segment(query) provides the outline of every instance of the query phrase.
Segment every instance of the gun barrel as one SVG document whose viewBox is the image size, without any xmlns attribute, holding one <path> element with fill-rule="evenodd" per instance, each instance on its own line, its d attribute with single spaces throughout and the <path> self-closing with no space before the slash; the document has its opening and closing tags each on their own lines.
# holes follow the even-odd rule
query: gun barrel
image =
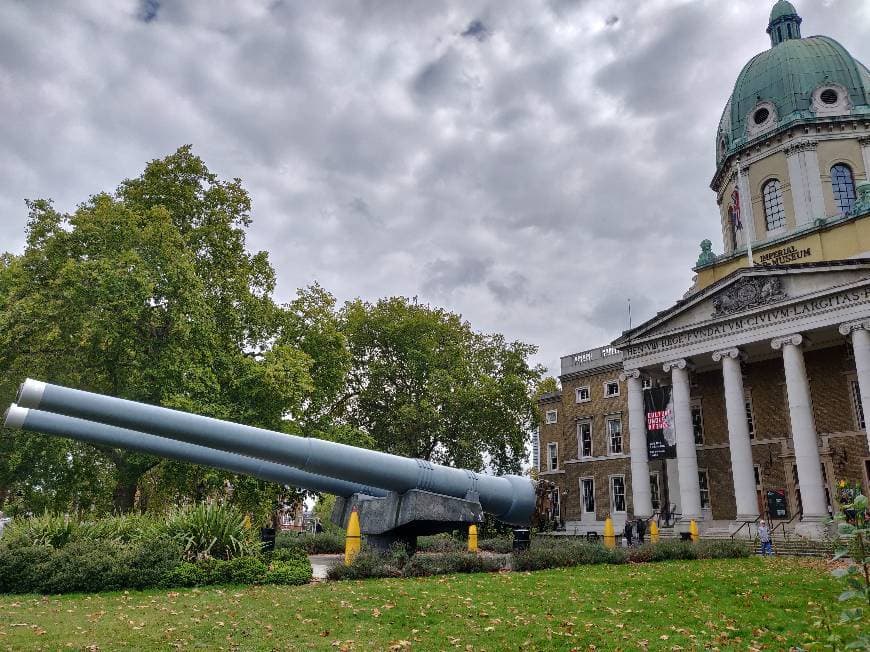
<svg viewBox="0 0 870 652">
<path fill-rule="evenodd" d="M 311 473 L 379 487 L 400 493 L 415 489 L 461 498 L 476 496 L 485 511 L 509 524 L 524 525 L 529 523 L 535 508 L 535 491 L 530 479 L 515 475 L 493 476 L 322 440 L 300 437 L 160 407 L 59 386 L 29 379 L 22 384 L 18 397 L 18 405 L 80 418 L 236 453 L 291 466 Z"/>
<path fill-rule="evenodd" d="M 357 493 L 373 496 L 386 496 L 385 490 L 309 473 L 292 467 L 197 445 L 59 414 L 20 407 L 14 404 L 7 410 L 4 420 L 4 427 L 68 438 L 99 445 L 105 445 L 221 469 L 254 477 L 259 479 L 309 490 L 347 497 Z"/>
</svg>

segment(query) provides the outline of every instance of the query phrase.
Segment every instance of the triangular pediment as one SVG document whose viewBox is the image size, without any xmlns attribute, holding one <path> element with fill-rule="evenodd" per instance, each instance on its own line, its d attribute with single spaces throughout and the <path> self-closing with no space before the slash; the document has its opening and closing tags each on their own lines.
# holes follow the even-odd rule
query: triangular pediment
<svg viewBox="0 0 870 652">
<path fill-rule="evenodd" d="M 613 343 L 618 347 L 628 342 L 634 343 L 704 326 L 737 317 L 830 295 L 856 287 L 870 284 L 870 259 L 855 260 L 772 267 L 743 268 L 702 290 L 688 296 L 641 325 L 625 333 Z"/>
</svg>

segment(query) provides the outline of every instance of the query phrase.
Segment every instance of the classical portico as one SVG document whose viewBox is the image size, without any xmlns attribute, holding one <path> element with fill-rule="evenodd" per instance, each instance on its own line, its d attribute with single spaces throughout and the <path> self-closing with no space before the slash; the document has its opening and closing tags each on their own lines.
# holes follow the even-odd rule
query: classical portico
<svg viewBox="0 0 870 652">
<path fill-rule="evenodd" d="M 653 511 L 649 504 L 651 463 L 644 442 L 646 422 L 641 412 L 644 401 L 643 385 L 671 385 L 672 426 L 675 441 L 677 478 L 667 478 L 670 485 L 680 488 L 670 501 L 678 507 L 683 521 L 703 518 L 700 498 L 698 452 L 704 447 L 696 441 L 692 413 L 693 373 L 721 373 L 721 395 L 706 398 L 708 410 L 717 409 L 723 402 L 727 425 L 727 447 L 732 477 L 736 524 L 759 518 L 758 478 L 753 459 L 753 447 L 767 444 L 752 438 L 744 387 L 744 373 L 748 364 L 778 365 L 784 382 L 783 398 L 787 408 L 786 431 L 779 434 L 791 474 L 793 491 L 801 516 L 796 532 L 813 537 L 823 534 L 830 504 L 820 453 L 822 446 L 815 422 L 813 397 L 817 403 L 825 399 L 812 393 L 804 359 L 805 352 L 851 343 L 862 404 L 870 406 L 870 259 L 773 267 L 744 268 L 682 301 L 613 342 L 622 351 L 630 410 L 632 489 L 636 514 L 644 516 Z"/>
</svg>

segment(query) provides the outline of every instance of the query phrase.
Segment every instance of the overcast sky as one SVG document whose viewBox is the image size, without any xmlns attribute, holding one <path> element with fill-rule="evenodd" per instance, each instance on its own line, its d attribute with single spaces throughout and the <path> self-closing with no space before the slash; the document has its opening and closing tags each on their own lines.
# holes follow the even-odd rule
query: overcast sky
<svg viewBox="0 0 870 652">
<path fill-rule="evenodd" d="M 141 172 L 146 162 L 188 143 L 221 177 L 241 177 L 254 200 L 249 247 L 267 250 L 279 276 L 278 299 L 289 299 L 298 287 L 318 281 L 341 300 L 405 294 L 462 313 L 477 330 L 496 331 L 540 346 L 539 360 L 557 374 L 560 356 L 608 343 L 627 326 L 627 300 L 631 297 L 635 324 L 678 299 L 690 285 L 699 241 L 708 236 L 722 252 L 715 197 L 708 185 L 714 172 L 714 137 L 720 114 L 743 63 L 770 44 L 764 30 L 773 0 L 383 0 L 107 1 L 1 0 L 0 22 L 0 250 L 22 251 L 27 198 L 49 197 L 62 211 Z M 805 35 L 822 33 L 837 38 L 860 60 L 870 64 L 870 3 L 866 0 L 796 0 Z"/>
</svg>

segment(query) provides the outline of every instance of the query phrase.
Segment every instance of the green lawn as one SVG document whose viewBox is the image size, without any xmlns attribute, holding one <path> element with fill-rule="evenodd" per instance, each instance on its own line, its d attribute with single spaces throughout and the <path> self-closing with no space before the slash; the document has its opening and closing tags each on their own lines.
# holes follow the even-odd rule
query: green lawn
<svg viewBox="0 0 870 652">
<path fill-rule="evenodd" d="M 811 641 L 825 634 L 813 625 L 822 603 L 829 607 L 841 590 L 820 562 L 754 558 L 742 560 L 720 560 L 586 567 L 530 573 L 460 575 L 411 580 L 378 580 L 330 583 L 300 587 L 231 587 L 169 591 L 153 591 L 56 597 L 0 596 L 0 649 L 93 650 L 207 649 L 280 650 L 450 650 L 635 650 L 742 649 L 788 650 L 792 644 L 819 650 Z"/>
</svg>

